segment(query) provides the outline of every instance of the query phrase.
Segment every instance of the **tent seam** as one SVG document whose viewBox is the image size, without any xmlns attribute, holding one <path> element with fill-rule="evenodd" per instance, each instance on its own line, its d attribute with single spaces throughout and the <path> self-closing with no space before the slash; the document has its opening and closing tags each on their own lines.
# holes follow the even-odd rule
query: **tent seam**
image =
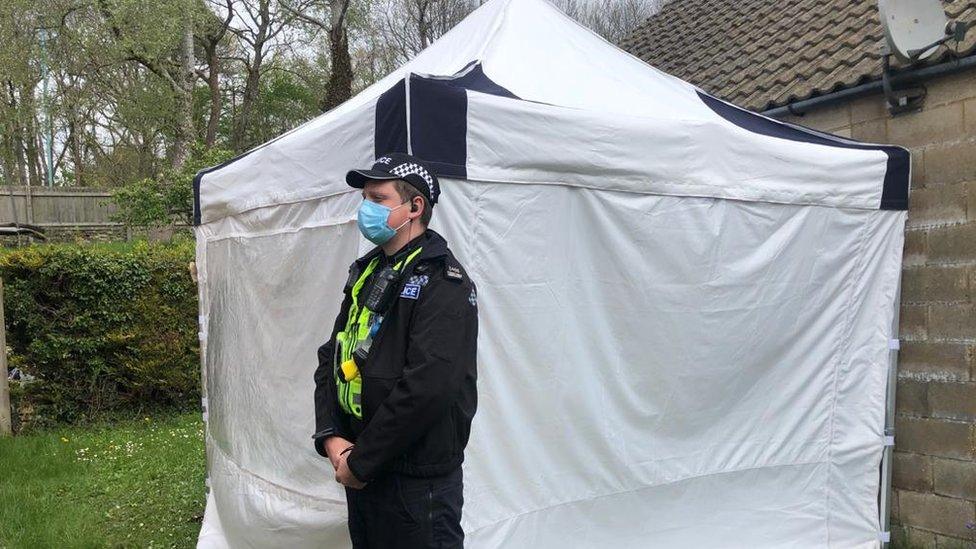
<svg viewBox="0 0 976 549">
<path fill-rule="evenodd" d="M 469 535 L 487 528 L 528 515 L 566 505 L 587 501 L 587 502 L 603 498 L 637 492 L 644 489 L 653 488 L 675 484 L 689 480 L 693 480 L 730 473 L 737 473 L 767 468 L 802 466 L 823 463 L 830 465 L 826 460 L 810 460 L 812 461 L 774 464 L 769 464 L 750 466 L 713 472 L 700 475 L 693 475 L 670 481 L 644 485 L 631 489 L 617 491 L 558 503 L 529 510 L 479 527 L 468 533 Z"/>
<path fill-rule="evenodd" d="M 683 194 L 677 194 L 662 192 L 653 192 L 644 190 L 618 189 L 555 181 L 518 181 L 509 179 L 504 180 L 485 178 L 462 178 L 468 181 L 499 184 L 540 185 L 561 186 L 594 190 L 656 196 L 667 196 L 679 198 L 708 198 L 716 200 L 731 200 L 743 202 L 821 207 L 840 210 L 877 211 L 884 211 L 873 207 L 864 206 L 834 205 L 808 201 L 801 201 L 787 202 L 771 200 L 761 200 L 757 199 L 687 193 Z M 701 187 L 706 185 L 696 183 L 666 183 L 667 185 L 678 187 L 682 186 L 686 187 L 690 186 Z M 789 198 L 797 195 L 773 191 L 765 191 L 770 194 L 780 195 Z M 716 189 L 723 189 L 727 187 L 711 186 Z"/>
<path fill-rule="evenodd" d="M 743 202 L 764 204 L 776 204 L 820 207 L 841 210 L 874 211 L 889 211 L 867 206 L 835 205 L 809 201 L 786 201 L 787 198 L 796 196 L 772 191 L 765 191 L 769 194 L 781 195 L 787 197 L 780 201 L 767 199 L 763 200 L 751 198 L 720 196 L 692 192 L 677 194 L 679 193 L 656 192 L 628 189 L 617 189 L 555 181 L 504 180 L 488 178 L 457 178 L 448 178 L 476 182 L 503 184 L 539 185 L 561 186 L 601 191 L 606 191 L 655 196 L 667 196 L 679 198 L 707 198 L 717 200 L 731 200 Z M 200 225 L 205 225 L 235 215 L 262 208 L 322 199 L 356 191 L 352 190 L 286 200 L 278 202 L 265 202 L 249 204 L 239 210 L 235 210 L 214 219 L 202 221 Z M 697 183 L 667 183 L 671 186 L 704 186 Z M 726 187 L 713 187 L 719 189 Z"/>
<path fill-rule="evenodd" d="M 837 359 L 834 366 L 832 386 L 832 395 L 828 444 L 827 469 L 825 488 L 826 495 L 825 508 L 826 546 L 830 545 L 831 521 L 831 494 L 833 459 L 836 411 L 838 396 L 837 386 L 840 369 L 845 362 L 845 348 L 849 347 L 849 336 L 853 323 L 854 312 L 852 306 L 856 291 L 856 284 L 861 278 L 863 268 L 864 252 L 868 223 L 864 223 L 861 227 L 857 247 L 857 261 L 849 283 L 850 290 L 845 308 L 847 312 L 844 329 L 838 342 Z"/>
<path fill-rule="evenodd" d="M 483 64 L 487 50 L 493 44 L 494 40 L 500 31 L 504 23 L 507 19 L 508 14 L 513 0 L 508 0 L 508 1 L 502 10 L 500 16 L 496 18 L 495 25 L 476 55 L 476 59 L 478 62 Z"/>
<path fill-rule="evenodd" d="M 305 224 L 297 227 L 289 227 L 281 229 L 261 232 L 241 232 L 225 233 L 205 237 L 205 242 L 217 242 L 228 239 L 235 238 L 243 239 L 278 235 L 296 233 L 306 229 L 313 229 L 325 227 L 340 227 L 340 236 L 344 229 L 344 225 L 356 220 L 356 215 L 345 217 L 333 217 L 318 223 Z"/>
<path fill-rule="evenodd" d="M 215 222 L 225 218 L 263 208 L 291 204 L 327 199 L 336 196 L 352 193 L 358 190 L 351 188 L 350 189 L 327 193 L 328 194 L 318 194 L 291 199 L 287 198 L 276 202 L 265 202 L 245 203 L 239 210 L 235 209 L 226 214 L 216 218 L 202 221 L 200 225 L 203 225 Z"/>
<path fill-rule="evenodd" d="M 200 361 L 199 365 L 201 376 L 200 382 L 201 394 L 201 409 L 203 400 L 209 397 L 207 382 L 208 378 L 207 369 L 208 363 L 206 357 L 209 345 L 208 340 L 210 317 L 210 303 L 207 262 L 207 242 L 205 238 L 202 246 L 198 244 L 195 247 L 195 257 L 198 280 L 197 278 L 198 297 L 200 310 L 198 314 L 207 320 L 201 323 L 198 317 L 198 340 Z M 208 415 L 204 420 L 205 448 L 205 479 L 210 479 L 210 465 L 209 452 L 206 441 L 209 431 L 209 405 L 207 411 Z M 203 229 L 199 225 L 194 227 L 195 238 L 199 239 Z"/>
<path fill-rule="evenodd" d="M 326 502 L 336 505 L 345 505 L 344 501 L 331 498 L 323 498 L 314 496 L 296 491 L 271 481 L 249 470 L 233 459 L 215 442 L 212 436 L 208 432 L 207 436 L 213 446 L 223 459 L 245 474 L 258 480 L 279 491 L 279 496 L 284 496 L 290 498 L 297 497 L 303 499 L 310 499 L 315 501 Z"/>
</svg>

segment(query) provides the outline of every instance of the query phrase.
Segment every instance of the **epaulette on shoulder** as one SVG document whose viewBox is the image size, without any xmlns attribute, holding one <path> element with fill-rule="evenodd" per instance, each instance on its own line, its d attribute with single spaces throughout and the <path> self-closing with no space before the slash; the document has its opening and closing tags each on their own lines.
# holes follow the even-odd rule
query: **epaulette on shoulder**
<svg viewBox="0 0 976 549">
<path fill-rule="evenodd" d="M 424 274 L 434 272 L 434 268 L 437 262 L 439 262 L 439 258 L 426 258 L 418 260 L 416 265 L 412 271 L 418 274 Z"/>
<path fill-rule="evenodd" d="M 457 282 L 462 282 L 465 277 L 463 270 L 458 262 L 452 258 L 451 258 L 444 261 L 444 270 L 445 278 Z"/>
</svg>

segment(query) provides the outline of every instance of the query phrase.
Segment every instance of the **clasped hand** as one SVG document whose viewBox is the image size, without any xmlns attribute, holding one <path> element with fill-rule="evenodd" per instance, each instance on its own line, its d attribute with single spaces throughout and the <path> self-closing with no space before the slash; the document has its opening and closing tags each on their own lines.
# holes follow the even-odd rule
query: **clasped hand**
<svg viewBox="0 0 976 549">
<path fill-rule="evenodd" d="M 356 478 L 348 466 L 347 461 L 350 451 L 345 451 L 350 449 L 353 445 L 350 441 L 338 436 L 332 436 L 325 440 L 326 452 L 335 471 L 335 480 L 348 488 L 359 489 L 363 488 L 365 484 Z"/>
</svg>

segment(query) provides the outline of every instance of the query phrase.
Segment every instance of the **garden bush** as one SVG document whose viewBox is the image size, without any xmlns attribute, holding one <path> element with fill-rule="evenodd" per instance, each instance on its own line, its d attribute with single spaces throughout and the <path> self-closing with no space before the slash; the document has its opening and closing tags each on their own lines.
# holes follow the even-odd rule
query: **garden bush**
<svg viewBox="0 0 976 549">
<path fill-rule="evenodd" d="M 67 244 L 35 245 L 0 253 L 0 275 L 3 279 L 9 365 L 35 378 L 31 382 L 12 383 L 11 396 L 23 428 L 101 419 L 121 412 L 154 409 L 186 409 L 199 404 L 199 361 L 196 288 L 189 275 L 187 265 L 193 258 L 193 242 L 185 238 L 169 243 Z"/>
</svg>

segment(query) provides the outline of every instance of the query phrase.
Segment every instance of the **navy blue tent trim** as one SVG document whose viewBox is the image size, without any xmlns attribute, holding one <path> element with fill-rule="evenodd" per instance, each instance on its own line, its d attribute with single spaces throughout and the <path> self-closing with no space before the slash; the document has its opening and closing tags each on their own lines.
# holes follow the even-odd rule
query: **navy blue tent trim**
<svg viewBox="0 0 976 549">
<path fill-rule="evenodd" d="M 202 170 L 196 174 L 193 180 L 193 225 L 200 225 L 201 221 L 200 188 L 200 184 L 202 177 L 207 171 Z"/>
<path fill-rule="evenodd" d="M 513 93 L 492 81 L 483 71 L 480 61 L 473 61 L 453 75 L 446 77 L 429 77 L 409 74 L 410 128 L 407 132 L 407 93 L 404 79 L 382 94 L 377 102 L 375 118 L 374 152 L 376 157 L 391 152 L 407 153 L 409 139 L 412 154 L 428 162 L 437 175 L 460 178 L 466 178 L 467 94 L 468 90 L 517 99 Z"/>
<path fill-rule="evenodd" d="M 517 99 L 521 99 L 507 89 L 499 85 L 490 79 L 484 72 L 482 66 L 479 62 L 474 61 L 456 73 L 452 80 L 448 81 L 451 85 L 466 89 L 493 95 Z"/>
<path fill-rule="evenodd" d="M 393 152 L 406 153 L 407 147 L 406 106 L 405 89 L 404 79 L 400 81 L 381 95 L 377 101 L 375 111 L 374 150 L 374 158 L 378 158 L 384 154 Z"/>
<path fill-rule="evenodd" d="M 410 118 L 411 122 L 410 137 L 413 154 L 430 162 L 432 168 L 438 175 L 466 178 L 467 95 L 464 88 L 447 85 L 442 81 L 410 75 Z"/>
<path fill-rule="evenodd" d="M 412 123 L 409 133 L 413 153 L 428 162 L 437 175 L 460 178 L 466 178 L 467 90 L 518 99 L 513 93 L 492 81 L 484 72 L 479 61 L 474 60 L 452 76 L 444 77 L 427 77 L 410 74 L 410 119 Z M 401 80 L 378 97 L 375 110 L 374 148 L 375 158 L 390 152 L 406 153 L 408 148 L 407 114 L 407 97 L 405 80 Z M 199 171 L 193 179 L 193 223 L 198 226 L 201 222 L 200 184 L 203 176 L 220 169 L 275 141 L 274 140 L 216 166 Z"/>
<path fill-rule="evenodd" d="M 865 144 L 839 138 L 808 128 L 801 129 L 775 121 L 727 103 L 699 91 L 698 95 L 705 104 L 720 116 L 741 127 L 758 134 L 796 141 L 832 146 L 841 148 L 884 151 L 888 157 L 879 210 L 908 210 L 908 198 L 910 166 L 910 153 L 902 147 Z"/>
</svg>

